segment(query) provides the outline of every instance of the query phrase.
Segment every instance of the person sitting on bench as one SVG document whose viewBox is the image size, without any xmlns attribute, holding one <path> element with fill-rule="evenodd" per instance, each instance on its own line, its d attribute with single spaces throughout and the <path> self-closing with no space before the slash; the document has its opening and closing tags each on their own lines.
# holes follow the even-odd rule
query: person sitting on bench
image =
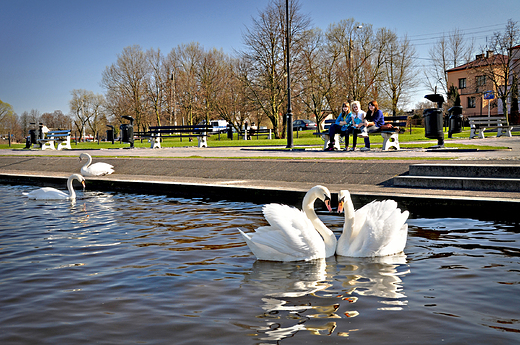
<svg viewBox="0 0 520 345">
<path fill-rule="evenodd" d="M 353 101 L 351 104 L 351 108 L 352 126 L 348 132 L 345 137 L 345 151 L 355 151 L 357 143 L 357 136 L 363 137 L 363 136 L 367 135 L 367 130 L 365 116 L 365 111 L 361 110 L 361 106 L 359 101 Z M 348 149 L 349 143 L 349 133 L 353 133 L 353 145 L 351 149 Z"/>
<path fill-rule="evenodd" d="M 344 102 L 342 105 L 342 111 L 337 118 L 335 122 L 330 126 L 329 131 L 329 138 L 330 138 L 328 147 L 325 151 L 333 151 L 335 143 L 335 137 L 336 133 L 340 133 L 343 135 L 348 135 L 348 131 L 351 130 L 352 120 L 350 109 L 348 102 Z"/>
<path fill-rule="evenodd" d="M 384 115 L 381 110 L 379 110 L 377 101 L 375 100 L 368 103 L 369 110 L 366 114 L 365 118 L 367 123 L 367 131 L 368 131 L 367 135 L 363 136 L 365 145 L 365 147 L 361 148 L 360 151 L 370 151 L 370 140 L 368 134 L 375 132 L 379 132 L 381 127 L 384 123 Z"/>
</svg>

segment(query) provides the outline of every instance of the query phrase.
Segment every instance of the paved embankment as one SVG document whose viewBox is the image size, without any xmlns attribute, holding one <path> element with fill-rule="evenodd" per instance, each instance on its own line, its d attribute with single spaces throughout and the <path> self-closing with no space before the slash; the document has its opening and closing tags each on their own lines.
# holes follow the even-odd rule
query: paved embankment
<svg viewBox="0 0 520 345">
<path fill-rule="evenodd" d="M 314 185 L 323 184 L 333 192 L 343 189 L 350 189 L 357 207 L 374 199 L 392 198 L 417 215 L 464 216 L 494 214 L 506 215 L 520 206 L 520 193 L 490 188 L 481 191 L 439 188 L 395 187 L 393 181 L 394 176 L 407 175 L 411 164 L 441 164 L 472 165 L 477 163 L 491 166 L 510 165 L 519 167 L 520 137 L 507 138 L 489 138 L 470 142 L 511 147 L 511 150 L 404 150 L 397 152 L 385 152 L 374 150 L 367 153 L 326 152 L 315 150 L 300 150 L 290 151 L 254 148 L 183 148 L 154 150 L 148 149 L 88 150 L 95 160 L 114 164 L 116 172 L 111 176 L 87 179 L 87 188 L 92 189 L 164 194 L 187 197 L 207 197 L 257 202 L 282 202 L 298 205 L 304 192 Z M 78 172 L 83 163 L 78 161 L 79 151 L 0 150 L 0 180 L 9 183 L 54 184 L 64 184 L 63 179 L 74 172 Z M 362 158 L 368 160 L 336 160 L 342 157 Z M 514 216 L 504 216 L 514 220 Z"/>
</svg>

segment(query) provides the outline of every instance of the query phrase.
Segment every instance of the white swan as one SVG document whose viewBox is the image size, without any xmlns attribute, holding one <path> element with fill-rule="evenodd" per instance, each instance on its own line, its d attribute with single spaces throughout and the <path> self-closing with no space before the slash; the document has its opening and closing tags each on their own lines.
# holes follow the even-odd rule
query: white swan
<svg viewBox="0 0 520 345">
<path fill-rule="evenodd" d="M 344 208 L 345 216 L 345 220 L 343 232 L 338 241 L 336 252 L 338 255 L 354 257 L 371 257 L 391 255 L 402 252 L 406 244 L 408 228 L 407 221 L 409 215 L 408 211 L 401 212 L 394 200 L 374 201 L 355 211 L 349 192 L 345 190 L 341 190 L 338 194 L 339 201 L 338 212 L 341 212 Z"/>
<path fill-rule="evenodd" d="M 73 188 L 72 184 L 73 180 L 77 180 L 82 183 L 84 189 L 85 188 L 84 177 L 78 174 L 73 174 L 68 178 L 67 182 L 68 194 L 64 192 L 54 188 L 48 187 L 44 187 L 33 191 L 28 193 L 22 193 L 26 196 L 31 199 L 40 200 L 75 200 L 76 194 Z"/>
<path fill-rule="evenodd" d="M 80 161 L 84 158 L 88 160 L 86 164 L 82 167 L 80 171 L 82 175 L 87 176 L 101 176 L 110 174 L 114 173 L 113 166 L 107 163 L 99 162 L 92 164 L 92 157 L 87 153 L 81 153 L 79 157 Z"/>
<path fill-rule="evenodd" d="M 247 234 L 239 229 L 247 244 L 258 260 L 279 261 L 291 261 L 310 260 L 332 256 L 335 252 L 337 241 L 332 231 L 327 228 L 316 215 L 314 211 L 314 203 L 317 198 L 322 199 L 330 212 L 330 193 L 327 188 L 319 185 L 310 189 L 305 195 L 302 206 L 303 211 L 286 205 L 274 204 L 268 204 L 263 207 L 264 216 L 270 225 L 258 228 L 253 234 Z"/>
</svg>

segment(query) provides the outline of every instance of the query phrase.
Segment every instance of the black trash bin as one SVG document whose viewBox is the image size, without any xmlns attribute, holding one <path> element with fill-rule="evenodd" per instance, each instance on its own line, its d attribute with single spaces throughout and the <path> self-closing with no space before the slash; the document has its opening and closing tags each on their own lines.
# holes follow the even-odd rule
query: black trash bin
<svg viewBox="0 0 520 345">
<path fill-rule="evenodd" d="M 431 108 L 423 110 L 423 114 L 425 129 L 425 137 L 438 140 L 438 145 L 433 148 L 439 148 L 444 147 L 443 119 L 442 103 L 444 102 L 443 96 L 438 94 L 431 94 L 424 97 L 433 102 L 437 103 L 438 107 L 436 108 Z"/>
<path fill-rule="evenodd" d="M 134 121 L 133 117 L 125 115 L 121 117 L 130 121 L 130 123 L 128 124 L 122 124 L 120 125 L 121 137 L 121 141 L 123 142 L 130 143 L 130 148 L 134 148 L 133 121 Z"/>
<path fill-rule="evenodd" d="M 443 138 L 443 118 L 442 109 L 436 108 L 430 108 L 424 110 L 423 114 L 425 127 L 425 137 L 432 139 L 436 139 Z"/>
<path fill-rule="evenodd" d="M 109 128 L 106 132 L 107 138 L 107 142 L 110 141 L 114 144 L 114 126 L 110 125 L 107 125 L 110 129 Z"/>
<path fill-rule="evenodd" d="M 37 143 L 37 133 L 36 129 L 32 128 L 33 129 L 29 129 L 28 135 L 26 138 L 26 149 L 29 149 L 32 145 Z M 34 123 L 29 123 L 33 126 L 36 124 Z"/>
<path fill-rule="evenodd" d="M 30 143 L 32 144 L 36 144 L 37 142 L 37 137 L 36 130 L 34 129 L 30 129 L 29 131 Z"/>
<path fill-rule="evenodd" d="M 448 109 L 449 115 L 449 126 L 448 137 L 451 138 L 453 133 L 460 133 L 462 130 L 462 124 L 463 120 L 462 111 L 462 106 L 454 106 Z"/>
</svg>

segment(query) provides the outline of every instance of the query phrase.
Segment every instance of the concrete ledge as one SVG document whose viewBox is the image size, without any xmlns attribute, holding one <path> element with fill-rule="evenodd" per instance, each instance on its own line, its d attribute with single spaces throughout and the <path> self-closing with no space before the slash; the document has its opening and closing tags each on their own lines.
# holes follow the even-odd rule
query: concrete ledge
<svg viewBox="0 0 520 345">
<path fill-rule="evenodd" d="M 520 165 L 506 164 L 495 164 L 493 165 L 485 164 L 413 164 L 409 166 L 409 174 L 415 176 L 439 176 L 462 177 L 479 177 L 502 178 L 520 178 Z"/>
<path fill-rule="evenodd" d="M 520 179 L 512 178 L 492 178 L 464 177 L 430 176 L 405 176 L 394 177 L 394 186 L 403 187 L 425 188 L 470 190 L 479 191 L 497 191 L 520 192 Z"/>
<path fill-rule="evenodd" d="M 242 186 L 207 183 L 185 183 L 165 181 L 121 179 L 105 177 L 101 178 L 89 178 L 86 183 L 87 190 L 164 195 L 173 197 L 194 198 L 205 198 L 213 200 L 225 200 L 257 203 L 261 204 L 275 202 L 301 207 L 301 201 L 307 190 L 306 188 L 285 188 L 278 186 Z M 432 195 L 425 193 L 418 195 L 408 195 L 390 192 L 385 194 L 354 191 L 351 195 L 356 209 L 374 200 L 392 199 L 398 202 L 401 208 L 410 211 L 413 217 L 443 217 L 474 218 L 504 221 L 518 221 L 517 212 L 520 206 L 520 199 L 472 197 Z M 9 184 L 24 184 L 65 187 L 67 176 L 53 176 L 10 174 L 0 174 L 0 183 Z M 337 193 L 332 192 L 333 206 L 337 205 Z M 322 204 L 318 201 L 316 205 L 317 209 L 325 210 Z"/>
</svg>

